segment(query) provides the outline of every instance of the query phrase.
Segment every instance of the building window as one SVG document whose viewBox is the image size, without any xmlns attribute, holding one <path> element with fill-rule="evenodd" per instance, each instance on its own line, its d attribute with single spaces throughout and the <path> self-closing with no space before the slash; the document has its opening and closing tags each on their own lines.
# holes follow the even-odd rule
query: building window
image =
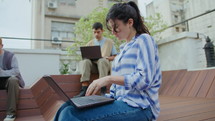
<svg viewBox="0 0 215 121">
<path fill-rule="evenodd" d="M 179 30 L 180 32 L 179 27 L 174 28 L 176 29 L 176 32 L 179 32 Z"/>
<path fill-rule="evenodd" d="M 54 39 L 57 43 L 57 41 L 60 42 L 62 40 L 67 40 L 65 41 L 73 40 L 75 37 L 74 30 L 74 26 L 76 26 L 72 23 L 55 22 L 52 22 L 51 27 L 51 37 L 53 41 Z"/>
<path fill-rule="evenodd" d="M 179 21 L 178 15 L 174 15 L 174 22 L 176 23 L 180 22 Z"/>
<path fill-rule="evenodd" d="M 186 31 L 186 29 L 184 28 L 182 28 L 182 32 Z"/>
</svg>

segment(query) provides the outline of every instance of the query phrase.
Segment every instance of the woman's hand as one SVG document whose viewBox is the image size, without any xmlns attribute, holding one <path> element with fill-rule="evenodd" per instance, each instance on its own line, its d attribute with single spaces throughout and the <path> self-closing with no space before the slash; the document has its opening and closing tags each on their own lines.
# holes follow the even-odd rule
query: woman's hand
<svg viewBox="0 0 215 121">
<path fill-rule="evenodd" d="M 102 87 L 109 85 L 110 85 L 110 83 L 109 76 L 108 76 L 101 78 L 93 81 L 89 86 L 86 93 L 86 96 L 93 95 L 95 95 L 101 88 Z"/>
</svg>

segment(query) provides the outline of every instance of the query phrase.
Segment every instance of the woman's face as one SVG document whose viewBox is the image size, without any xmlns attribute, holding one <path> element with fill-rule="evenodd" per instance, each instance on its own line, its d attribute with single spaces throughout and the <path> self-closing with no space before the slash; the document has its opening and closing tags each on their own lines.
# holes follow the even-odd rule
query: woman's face
<svg viewBox="0 0 215 121">
<path fill-rule="evenodd" d="M 129 36 L 131 32 L 131 31 L 130 27 L 131 28 L 133 24 L 134 23 L 130 24 L 129 21 L 126 23 L 122 23 L 124 22 L 120 20 L 116 20 L 114 21 L 110 19 L 108 22 L 109 25 L 111 29 L 113 35 L 114 35 L 120 40 L 128 40 Z"/>
</svg>

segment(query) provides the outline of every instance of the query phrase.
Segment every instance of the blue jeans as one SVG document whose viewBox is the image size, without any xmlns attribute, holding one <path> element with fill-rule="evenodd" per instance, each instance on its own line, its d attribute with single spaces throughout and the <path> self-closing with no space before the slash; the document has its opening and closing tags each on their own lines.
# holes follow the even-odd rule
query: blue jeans
<svg viewBox="0 0 215 121">
<path fill-rule="evenodd" d="M 112 103 L 100 106 L 90 108 L 82 109 L 78 109 L 73 106 L 67 101 L 67 102 L 63 104 L 56 114 L 54 121 L 151 121 L 153 116 L 152 112 L 150 107 L 149 107 L 145 109 L 140 108 L 136 108 L 132 107 L 121 101 L 115 101 Z"/>
</svg>

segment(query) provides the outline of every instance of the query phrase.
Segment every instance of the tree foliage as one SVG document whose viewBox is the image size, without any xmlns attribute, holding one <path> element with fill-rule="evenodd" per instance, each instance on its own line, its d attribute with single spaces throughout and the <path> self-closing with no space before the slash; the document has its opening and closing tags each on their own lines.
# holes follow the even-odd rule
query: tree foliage
<svg viewBox="0 0 215 121">
<path fill-rule="evenodd" d="M 106 16 L 108 12 L 109 9 L 107 8 L 103 8 L 99 7 L 99 8 L 94 9 L 90 14 L 84 17 L 80 18 L 80 19 L 75 25 L 75 34 L 76 36 L 73 44 L 67 48 L 68 53 L 71 55 L 75 55 L 77 60 L 80 60 L 80 56 L 76 56 L 81 54 L 77 53 L 78 51 L 80 46 L 82 46 L 86 45 L 86 43 L 93 39 L 93 35 L 92 26 L 95 22 L 100 22 L 103 24 L 104 34 L 103 32 L 104 37 L 106 37 L 112 39 L 115 43 L 117 50 L 119 50 L 119 45 L 124 41 L 117 40 L 106 27 Z M 146 22 L 144 24 L 148 27 L 150 32 L 152 36 L 162 31 L 162 28 L 165 28 L 166 26 L 162 20 L 160 14 L 156 14 L 154 17 L 150 16 L 150 17 L 145 19 Z"/>
<path fill-rule="evenodd" d="M 90 13 L 90 14 L 84 17 L 80 18 L 80 19 L 75 25 L 75 33 L 76 37 L 74 41 L 75 41 L 72 45 L 67 48 L 69 54 L 74 55 L 80 55 L 77 52 L 77 51 L 81 45 L 82 46 L 86 45 L 86 43 L 93 39 L 93 35 L 92 26 L 95 22 L 101 22 L 103 24 L 103 28 L 104 30 L 103 35 L 104 37 L 112 39 L 115 43 L 117 50 L 121 42 L 122 41 L 119 41 L 114 37 L 108 29 L 107 31 L 106 24 L 106 16 L 108 12 L 109 9 L 107 8 L 103 8 L 99 7 L 95 9 Z M 79 58 L 76 59 L 80 59 L 80 56 Z"/>
<path fill-rule="evenodd" d="M 164 31 L 164 30 L 167 26 L 167 25 L 162 19 L 162 18 L 161 14 L 157 13 L 153 16 L 150 16 L 145 19 L 145 23 L 149 30 L 152 36 L 156 36 L 158 42 L 159 39 L 161 39 L 160 36 L 159 36 L 162 31 Z"/>
</svg>

